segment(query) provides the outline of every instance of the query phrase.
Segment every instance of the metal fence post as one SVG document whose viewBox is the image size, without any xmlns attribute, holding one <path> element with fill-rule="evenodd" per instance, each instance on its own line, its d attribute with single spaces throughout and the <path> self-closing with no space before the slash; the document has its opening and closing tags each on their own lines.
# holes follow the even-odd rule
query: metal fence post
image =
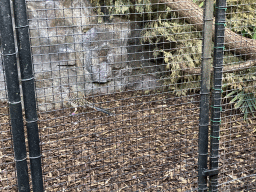
<svg viewBox="0 0 256 192">
<path fill-rule="evenodd" d="M 218 161 L 219 139 L 219 129 L 221 121 L 221 112 L 222 108 L 221 106 L 222 84 L 222 72 L 224 51 L 224 42 L 225 22 L 226 0 L 216 0 L 216 12 L 215 29 L 215 33 L 214 56 L 214 82 L 212 102 L 212 115 L 211 124 L 210 147 L 210 168 L 213 174 L 210 174 L 209 178 L 210 182 L 210 192 L 218 191 L 217 185 L 218 169 Z"/>
<path fill-rule="evenodd" d="M 201 94 L 200 106 L 199 129 L 199 161 L 198 159 L 199 172 L 198 185 L 199 191 L 207 191 L 207 177 L 204 172 L 207 168 L 208 146 L 208 137 L 209 115 L 209 100 L 210 88 L 211 66 L 211 56 L 212 34 L 213 12 L 213 0 L 206 0 L 205 3 L 204 17 L 203 40 L 202 64 L 201 83 L 201 89 L 200 96 Z"/>
<path fill-rule="evenodd" d="M 39 192 L 43 191 L 43 184 L 41 162 L 41 156 L 39 142 L 39 138 L 37 120 L 38 120 L 37 115 L 36 109 L 35 88 L 31 57 L 29 34 L 28 28 L 29 28 L 27 17 L 26 6 L 25 0 L 14 0 L 13 2 L 15 22 L 17 37 L 18 48 L 20 68 L 22 85 L 24 104 L 26 120 L 26 124 L 27 128 L 29 149 L 31 170 L 33 187 L 33 191 Z"/>
<path fill-rule="evenodd" d="M 18 182 L 18 188 L 20 192 L 26 192 L 30 191 L 29 182 L 27 162 L 26 156 L 26 150 L 24 132 L 23 121 L 21 100 L 19 86 L 18 73 L 16 56 L 14 38 L 12 20 L 11 8 L 9 0 L 2 0 L 0 3 L 0 15 L 2 44 L 5 71 L 6 79 L 8 94 L 9 106 L 11 122 L 15 157 L 17 174 Z"/>
</svg>

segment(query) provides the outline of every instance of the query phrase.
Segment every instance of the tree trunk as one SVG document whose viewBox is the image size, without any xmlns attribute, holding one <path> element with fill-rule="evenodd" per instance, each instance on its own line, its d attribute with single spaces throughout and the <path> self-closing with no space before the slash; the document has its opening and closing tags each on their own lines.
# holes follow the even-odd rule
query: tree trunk
<svg viewBox="0 0 256 192">
<path fill-rule="evenodd" d="M 223 72 L 232 72 L 239 71 L 250 68 L 251 67 L 256 64 L 256 40 L 250 39 L 237 34 L 231 30 L 227 28 L 225 28 L 225 45 L 229 50 L 244 56 L 249 60 L 243 63 L 238 64 L 234 65 L 227 65 L 223 67 Z M 179 13 L 179 17 L 182 17 L 186 19 L 186 21 L 190 23 L 195 25 L 197 31 L 202 31 L 203 29 L 203 9 L 199 7 L 190 0 L 160 0 L 160 2 L 164 3 L 169 7 L 174 10 L 175 10 Z M 199 74 L 201 73 L 201 69 L 189 69 L 182 64 L 181 63 L 181 67 L 183 68 L 185 67 L 184 71 L 185 71 L 191 74 Z M 212 37 L 214 41 L 215 31 L 215 27 L 214 24 L 212 28 L 213 32 L 213 36 Z M 214 18 L 213 23 L 215 23 L 215 19 Z"/>
<path fill-rule="evenodd" d="M 203 9 L 199 7 L 190 0 L 160 0 L 160 2 L 164 3 L 172 9 L 176 10 L 179 13 L 180 17 L 185 17 L 186 21 L 196 26 L 197 30 L 202 31 L 203 29 Z M 250 39 L 237 34 L 229 29 L 227 27 L 225 30 L 225 46 L 230 50 L 245 56 L 247 57 L 245 58 L 256 59 L 256 40 Z M 215 27 L 214 24 L 212 28 L 213 32 L 213 38 L 214 40 L 215 31 Z M 214 21 L 215 23 L 215 18 Z"/>
</svg>

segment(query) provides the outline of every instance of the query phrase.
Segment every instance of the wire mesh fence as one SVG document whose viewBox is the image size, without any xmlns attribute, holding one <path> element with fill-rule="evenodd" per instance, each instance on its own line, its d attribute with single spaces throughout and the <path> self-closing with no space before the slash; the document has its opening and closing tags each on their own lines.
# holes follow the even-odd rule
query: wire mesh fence
<svg viewBox="0 0 256 192">
<path fill-rule="evenodd" d="M 198 155 L 199 115 L 203 20 L 204 1 L 194 0 L 160 0 L 156 1 L 144 0 L 98 0 L 94 1 L 84 0 L 52 0 L 48 1 L 26 0 L 33 68 L 35 79 L 39 134 L 42 159 L 43 182 L 45 191 L 198 191 Z M 252 191 L 255 187 L 255 123 L 254 112 L 256 108 L 254 85 L 255 71 L 255 41 L 256 37 L 255 14 L 256 3 L 252 0 L 241 0 L 237 1 L 227 0 L 226 13 L 224 62 L 223 66 L 222 109 L 219 144 L 219 164 L 218 187 L 219 191 Z M 1 116 L 0 185 L 1 191 L 17 191 L 14 153 L 12 145 L 11 130 L 4 73 L 4 68 L 1 64 L 0 83 Z M 215 47 L 213 42 L 210 46 Z"/>
<path fill-rule="evenodd" d="M 226 13 L 226 28 L 230 29 L 245 39 L 236 39 L 232 42 L 242 48 L 226 46 L 224 60 L 223 88 L 224 92 L 222 101 L 223 107 L 222 121 L 220 131 L 220 145 L 219 154 L 220 172 L 218 180 L 219 180 L 219 191 L 254 191 L 255 189 L 255 137 L 255 119 L 254 115 L 255 111 L 255 83 L 254 79 L 255 73 L 255 53 L 249 51 L 249 49 L 254 50 L 256 45 L 250 43 L 255 42 L 255 10 L 256 5 L 254 1 L 240 1 L 236 2 L 228 1 Z M 225 38 L 229 39 L 234 37 L 233 34 L 226 33 Z M 225 68 L 234 69 L 234 71 L 225 73 Z M 244 46 L 245 40 L 250 44 Z M 226 45 L 230 42 L 225 41 Z M 248 65 L 243 65 L 247 63 Z"/>
<path fill-rule="evenodd" d="M 15 171 L 15 167 L 14 154 L 12 141 L 11 132 L 11 127 L 9 117 L 8 104 L 6 100 L 6 96 L 1 96 L 1 107 L 0 106 L 1 112 L 1 140 L 0 138 L 1 144 L 1 153 L 0 158 L 1 174 L 1 190 L 5 191 L 9 191 L 17 189 L 16 182 L 17 179 Z M 4 85 L 4 79 L 5 78 L 1 79 L 1 84 Z M 1 87 L 1 92 L 6 90 L 4 87 Z"/>
</svg>

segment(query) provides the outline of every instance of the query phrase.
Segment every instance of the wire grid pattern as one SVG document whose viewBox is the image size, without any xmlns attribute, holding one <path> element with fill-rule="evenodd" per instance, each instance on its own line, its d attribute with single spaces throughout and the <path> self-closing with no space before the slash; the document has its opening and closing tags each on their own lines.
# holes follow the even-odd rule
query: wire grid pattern
<svg viewBox="0 0 256 192">
<path fill-rule="evenodd" d="M 148 33 L 154 30 L 150 24 L 157 23 L 161 14 L 166 14 L 167 6 L 163 3 L 157 3 L 153 5 L 142 3 L 123 6 L 132 10 L 148 6 L 153 6 L 152 11 L 141 14 L 137 11 L 128 13 L 108 13 L 111 17 L 104 17 L 104 8 L 108 11 L 108 7 L 96 7 L 88 2 L 78 0 L 74 1 L 27 1 L 33 59 L 35 72 L 39 115 L 39 123 L 42 153 L 44 185 L 46 191 L 112 191 L 188 190 L 195 189 L 197 181 L 197 146 L 199 102 L 199 93 L 197 92 L 182 96 L 178 96 L 169 86 L 182 86 L 176 82 L 169 85 L 171 71 L 165 65 L 163 51 L 155 58 L 155 46 L 151 40 L 144 40 L 142 34 L 146 32 L 143 27 L 147 27 Z M 165 51 L 170 52 L 172 48 L 169 41 L 163 39 L 157 42 L 151 34 L 149 38 Z M 188 78 L 185 72 L 179 79 Z M 201 32 L 190 30 L 191 34 Z M 176 14 L 169 10 L 169 15 Z M 179 50 L 186 49 L 183 45 Z M 169 20 L 163 18 L 164 23 Z M 158 26 L 164 30 L 165 26 Z M 180 39 L 182 44 L 186 40 Z M 181 73 L 179 68 L 176 73 Z M 172 19 L 179 21 L 177 17 Z M 181 31 L 179 35 L 185 33 Z M 101 14 L 96 13 L 100 10 Z M 160 33 L 156 36 L 161 37 Z"/>
<path fill-rule="evenodd" d="M 200 77 L 200 51 L 201 31 L 198 27 L 202 20 L 197 16 L 182 16 L 183 12 L 196 12 L 188 0 L 175 3 L 188 3 L 190 8 L 185 7 L 175 11 L 171 5 L 162 1 L 152 4 L 145 0 L 121 5 L 117 2 L 110 6 L 106 0 L 96 4 L 82 0 L 53 0 L 49 1 L 27 0 L 27 12 L 29 20 L 31 48 L 36 82 L 40 136 L 42 153 L 43 175 L 45 191 L 192 191 L 197 190 L 198 129 Z M 244 121 L 242 113 L 229 102 L 233 97 L 224 98 L 220 139 L 220 161 L 219 187 L 220 191 L 255 190 L 255 138 L 254 117 L 249 113 L 247 122 Z M 16 189 L 15 168 L 5 91 L 4 76 L 1 80 L 1 111 L 1 191 L 12 191 Z M 234 50 L 225 49 L 225 67 L 234 64 L 241 64 L 245 54 L 236 54 L 241 60 L 231 60 Z M 238 6 L 248 6 L 256 4 L 240 2 L 227 8 L 232 9 Z M 224 75 L 224 85 L 233 85 L 225 82 L 231 76 Z M 234 29 L 238 27 L 227 23 L 227 27 Z M 201 8 L 203 1 L 195 1 Z M 197 23 L 188 20 L 198 18 Z M 232 74 L 231 78 L 237 77 L 238 73 Z M 227 10 L 227 18 L 231 15 Z M 110 113 L 104 113 L 101 109 Z"/>
<path fill-rule="evenodd" d="M 220 172 L 218 180 L 219 180 L 219 191 L 255 191 L 256 185 L 255 159 L 256 155 L 255 136 L 255 116 L 254 118 L 255 109 L 254 105 L 255 99 L 254 94 L 255 96 L 255 66 L 251 65 L 251 66 L 244 67 L 243 62 L 248 61 L 255 62 L 255 58 L 251 57 L 249 52 L 245 53 L 241 53 L 237 48 L 225 48 L 224 67 L 239 67 L 240 71 L 231 73 L 224 73 L 223 84 L 225 97 L 223 99 L 223 111 L 222 115 L 220 137 L 219 162 Z M 255 32 L 251 33 L 255 28 L 255 20 L 256 16 L 255 11 L 249 11 L 248 8 L 256 8 L 256 3 L 253 1 L 239 1 L 237 2 L 227 1 L 227 10 L 226 14 L 227 20 L 227 25 L 226 27 L 241 34 L 242 31 L 242 36 L 251 39 L 255 42 Z M 237 60 L 230 60 L 235 51 Z M 255 49 L 255 44 L 250 44 L 247 48 Z M 235 44 L 241 45 L 242 40 L 235 40 Z M 246 116 L 244 110 L 248 110 Z M 233 90 L 236 94 L 231 94 Z M 230 33 L 226 35 L 230 37 Z M 233 82 L 229 80 L 233 78 Z M 240 83 L 240 87 L 236 86 Z M 229 88 L 228 91 L 224 88 Z"/>
</svg>

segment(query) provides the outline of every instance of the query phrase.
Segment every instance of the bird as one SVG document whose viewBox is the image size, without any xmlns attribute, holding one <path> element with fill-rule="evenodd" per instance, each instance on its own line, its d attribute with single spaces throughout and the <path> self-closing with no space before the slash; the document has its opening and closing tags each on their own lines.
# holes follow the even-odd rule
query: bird
<svg viewBox="0 0 256 192">
<path fill-rule="evenodd" d="M 75 108 L 75 111 L 71 114 L 76 114 L 77 110 L 77 109 L 79 106 L 88 107 L 96 110 L 97 111 L 102 112 L 110 116 L 113 116 L 114 114 L 107 110 L 99 107 L 95 106 L 95 104 L 88 101 L 87 100 L 84 95 L 82 98 L 77 98 L 80 96 L 76 94 L 75 94 L 71 92 L 70 91 L 69 97 L 71 106 Z"/>
</svg>

